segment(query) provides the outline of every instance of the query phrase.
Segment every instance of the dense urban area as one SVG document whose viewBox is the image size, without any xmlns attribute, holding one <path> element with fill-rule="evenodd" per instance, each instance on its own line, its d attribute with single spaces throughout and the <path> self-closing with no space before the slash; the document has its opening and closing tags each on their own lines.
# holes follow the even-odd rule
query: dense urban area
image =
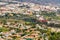
<svg viewBox="0 0 60 40">
<path fill-rule="evenodd" d="M 6 2 L 0 2 L 0 40 L 60 40 L 60 7 L 56 6 L 48 5 L 42 5 L 26 2 L 28 3 L 24 2 L 17 2 L 13 1 L 15 2 L 8 2 L 10 3 Z"/>
</svg>

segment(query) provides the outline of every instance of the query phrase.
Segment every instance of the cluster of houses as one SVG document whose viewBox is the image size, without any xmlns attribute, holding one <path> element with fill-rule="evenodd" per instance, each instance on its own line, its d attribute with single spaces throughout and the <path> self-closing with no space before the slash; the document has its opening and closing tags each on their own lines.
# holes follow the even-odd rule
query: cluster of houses
<svg viewBox="0 0 60 40">
<path fill-rule="evenodd" d="M 18 13 L 27 14 L 31 14 L 35 11 L 58 11 L 56 10 L 60 9 L 59 7 L 48 6 L 40 5 L 32 3 L 20 2 L 14 4 L 13 3 L 9 4 L 8 2 L 8 4 L 4 4 L 4 6 L 1 6 L 0 9 L 0 14 L 4 13 L 8 13 L 6 12 L 11 13 Z M 2 1 L 1 3 L 3 3 Z"/>
<path fill-rule="evenodd" d="M 34 40 L 39 40 L 37 39 L 41 40 L 44 40 L 43 35 L 42 33 L 41 35 L 40 33 L 37 29 L 38 28 L 44 30 L 48 30 L 43 28 L 38 24 L 36 24 L 36 28 L 34 26 L 34 28 L 30 25 L 25 25 L 24 23 L 18 22 L 13 22 L 7 21 L 4 25 L 3 22 L 0 22 L 0 28 L 6 28 L 9 30 L 5 32 L 1 31 L 0 34 L 0 40 L 6 40 L 4 39 L 9 40 L 13 40 L 14 38 L 18 38 L 15 40 L 25 40 L 29 39 Z M 43 37 L 41 38 L 40 39 L 40 35 Z M 39 27 L 37 27 L 37 26 L 38 26 Z M 0 30 L 1 30 L 2 29 L 0 29 Z M 48 39 L 48 38 L 47 37 L 47 39 Z"/>
<path fill-rule="evenodd" d="M 26 25 L 24 21 L 21 21 L 21 22 L 11 22 L 11 20 L 10 21 L 7 21 L 5 23 L 3 23 L 4 21 L 3 22 L 0 22 L 0 28 L 7 28 L 8 30 L 7 32 L 3 32 L 3 31 L 1 31 L 2 29 L 0 29 L 1 32 L 0 33 L 0 40 L 12 40 L 17 38 L 17 40 L 44 40 L 44 38 L 43 37 L 45 37 L 46 40 L 48 40 L 48 37 L 43 36 L 45 35 L 45 33 L 41 33 L 40 30 L 48 30 L 48 28 L 44 28 L 45 26 L 48 25 L 48 26 L 57 26 L 57 27 L 60 27 L 60 21 L 59 20 L 58 21 L 57 20 L 48 20 L 43 15 L 40 15 L 41 13 L 40 11 L 57 11 L 57 9 L 60 9 L 60 8 L 57 7 L 57 8 L 56 7 L 51 7 L 51 6 L 43 6 L 43 5 L 34 4 L 34 3 L 25 3 L 24 1 L 23 3 L 18 2 L 18 4 L 8 4 L 6 5 L 4 4 L 4 6 L 0 7 L 0 16 L 4 16 L 5 17 L 4 15 L 6 15 L 6 13 L 9 13 L 10 16 L 15 16 L 12 13 L 16 13 L 16 15 L 20 17 L 20 15 L 17 13 L 24 14 L 24 15 L 28 15 L 29 16 L 29 15 L 32 15 L 33 18 L 35 18 L 36 17 L 36 19 L 38 22 L 42 23 L 43 25 L 41 26 L 38 23 L 34 25 L 33 25 L 34 27 L 32 27 L 32 25 Z M 35 12 L 38 12 L 35 14 Z M 13 20 L 12 21 L 14 21 L 15 19 Z M 47 24 L 45 25 L 45 24 Z M 40 12 L 40 13 L 39 12 Z M 18 14 L 18 15 L 17 14 Z M 8 20 L 8 19 L 7 19 Z M 34 20 L 33 20 L 34 21 Z M 39 30 L 39 31 L 38 31 Z"/>
</svg>

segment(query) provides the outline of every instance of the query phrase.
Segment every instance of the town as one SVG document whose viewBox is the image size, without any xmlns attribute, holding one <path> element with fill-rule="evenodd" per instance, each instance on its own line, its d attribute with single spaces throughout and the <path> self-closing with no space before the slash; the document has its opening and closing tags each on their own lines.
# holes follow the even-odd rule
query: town
<svg viewBox="0 0 60 40">
<path fill-rule="evenodd" d="M 0 40 L 60 40 L 60 7 L 56 6 L 46 5 L 48 6 L 44 5 L 41 5 L 33 3 L 29 3 L 28 1 L 28 3 L 24 2 L 8 2 L 10 3 L 6 2 L 8 3 L 2 2 L 0 2 Z"/>
</svg>

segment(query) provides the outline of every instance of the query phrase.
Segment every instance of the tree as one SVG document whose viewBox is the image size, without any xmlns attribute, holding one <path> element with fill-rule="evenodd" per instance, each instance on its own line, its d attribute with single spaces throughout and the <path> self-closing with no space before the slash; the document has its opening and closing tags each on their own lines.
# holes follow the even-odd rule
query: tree
<svg viewBox="0 0 60 40">
<path fill-rule="evenodd" d="M 55 32 L 51 33 L 51 36 L 49 38 L 49 40 L 60 40 L 60 32 L 56 33 L 57 32 Z"/>
<path fill-rule="evenodd" d="M 32 40 L 34 39 L 28 38 L 25 40 Z"/>
</svg>

